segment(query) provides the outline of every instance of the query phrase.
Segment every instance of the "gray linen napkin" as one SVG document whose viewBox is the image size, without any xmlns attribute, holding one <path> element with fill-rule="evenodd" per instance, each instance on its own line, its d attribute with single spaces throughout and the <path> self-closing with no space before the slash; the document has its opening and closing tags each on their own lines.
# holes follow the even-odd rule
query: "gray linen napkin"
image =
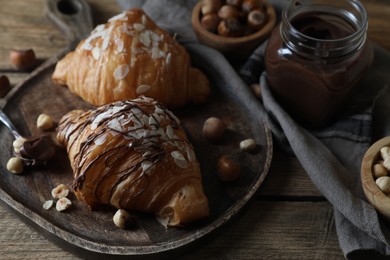
<svg viewBox="0 0 390 260">
<path fill-rule="evenodd" d="M 361 250 L 373 250 L 384 255 L 390 255 L 390 233 L 388 227 L 370 204 L 366 200 L 363 193 L 360 180 L 360 166 L 363 155 L 371 143 L 377 139 L 390 134 L 390 121 L 387 116 L 390 112 L 390 93 L 387 89 L 386 83 L 390 82 L 390 76 L 387 71 L 390 66 L 390 54 L 375 45 L 375 60 L 372 68 L 359 89 L 346 106 L 339 120 L 326 128 L 314 130 L 306 129 L 295 122 L 273 97 L 268 87 L 264 70 L 263 56 L 265 43 L 258 48 L 243 66 L 239 74 L 219 52 L 198 43 L 191 25 L 191 10 L 197 0 L 182 1 L 178 0 L 116 0 L 124 9 L 135 7 L 143 8 L 147 14 L 163 28 L 177 32 L 181 43 L 192 53 L 192 58 L 197 60 L 207 72 L 208 76 L 222 84 L 237 90 L 237 94 L 249 99 L 254 97 L 250 93 L 248 85 L 254 83 L 260 83 L 262 90 L 262 104 L 258 102 L 259 113 L 270 124 L 275 140 L 295 154 L 302 164 L 312 181 L 333 206 L 336 226 L 340 246 L 346 258 L 352 258 L 355 252 Z M 279 14 L 285 1 L 280 0 L 271 1 Z"/>
</svg>

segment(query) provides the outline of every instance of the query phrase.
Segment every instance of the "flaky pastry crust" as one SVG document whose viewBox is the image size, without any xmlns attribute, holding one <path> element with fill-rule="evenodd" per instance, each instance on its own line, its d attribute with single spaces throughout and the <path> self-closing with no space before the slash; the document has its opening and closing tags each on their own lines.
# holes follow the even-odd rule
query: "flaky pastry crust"
<svg viewBox="0 0 390 260">
<path fill-rule="evenodd" d="M 88 102 L 94 105 L 102 105 L 121 100 L 133 99 L 142 96 L 152 97 L 170 108 L 180 107 L 190 102 L 199 103 L 205 102 L 210 92 L 208 80 L 200 70 L 192 67 L 189 55 L 184 47 L 179 44 L 170 34 L 160 28 L 140 9 L 130 9 L 110 19 L 106 24 L 99 25 L 92 31 L 90 36 L 79 43 L 75 51 L 69 53 L 61 60 L 57 64 L 52 78 L 55 83 L 68 86 L 70 90 Z"/>
<path fill-rule="evenodd" d="M 134 100 L 120 101 L 87 111 L 75 110 L 68 113 L 60 121 L 57 130 L 57 139 L 59 143 L 66 147 L 74 175 L 73 188 L 78 199 L 85 202 L 93 209 L 101 205 L 109 205 L 119 209 L 127 209 L 154 213 L 161 222 L 168 226 L 176 226 L 206 217 L 209 213 L 208 201 L 203 191 L 202 181 L 199 164 L 192 147 L 176 116 L 159 103 L 150 98 L 142 97 Z"/>
</svg>

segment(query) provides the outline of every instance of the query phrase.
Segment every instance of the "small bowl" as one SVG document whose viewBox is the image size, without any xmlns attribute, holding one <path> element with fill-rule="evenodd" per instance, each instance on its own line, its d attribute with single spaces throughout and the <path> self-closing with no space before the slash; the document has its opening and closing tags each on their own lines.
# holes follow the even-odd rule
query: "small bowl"
<svg viewBox="0 0 390 260">
<path fill-rule="evenodd" d="M 204 44 L 220 51 L 228 57 L 230 58 L 242 60 L 248 57 L 260 44 L 266 40 L 271 33 L 276 23 L 276 15 L 275 10 L 272 5 L 265 1 L 264 4 L 268 17 L 267 23 L 258 31 L 252 34 L 246 36 L 238 37 L 228 37 L 220 36 L 214 33 L 210 32 L 203 28 L 200 22 L 201 14 L 202 0 L 195 5 L 192 14 L 192 25 L 196 35 L 199 41 Z"/>
<path fill-rule="evenodd" d="M 386 194 L 382 192 L 375 182 L 373 174 L 373 166 L 380 158 L 380 149 L 385 146 L 390 146 L 390 136 L 381 139 L 376 142 L 368 149 L 363 158 L 361 168 L 361 179 L 364 192 L 368 201 L 385 217 L 390 221 L 390 198 Z"/>
</svg>

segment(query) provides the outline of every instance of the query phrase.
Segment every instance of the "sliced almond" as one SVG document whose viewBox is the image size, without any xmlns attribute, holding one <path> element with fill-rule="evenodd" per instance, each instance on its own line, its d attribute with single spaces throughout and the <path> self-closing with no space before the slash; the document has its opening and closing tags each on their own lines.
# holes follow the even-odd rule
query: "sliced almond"
<svg viewBox="0 0 390 260">
<path fill-rule="evenodd" d="M 129 65 L 125 64 L 121 64 L 123 65 L 119 65 L 114 72 L 114 78 L 117 80 L 121 80 L 123 79 L 128 75 L 129 71 Z"/>
<path fill-rule="evenodd" d="M 136 90 L 136 93 L 139 94 L 143 94 L 150 90 L 151 88 L 151 86 L 150 85 L 142 84 L 143 85 L 139 85 Z"/>
<path fill-rule="evenodd" d="M 100 57 L 100 49 L 98 47 L 94 47 L 92 50 L 92 55 L 95 60 L 98 60 Z"/>
</svg>

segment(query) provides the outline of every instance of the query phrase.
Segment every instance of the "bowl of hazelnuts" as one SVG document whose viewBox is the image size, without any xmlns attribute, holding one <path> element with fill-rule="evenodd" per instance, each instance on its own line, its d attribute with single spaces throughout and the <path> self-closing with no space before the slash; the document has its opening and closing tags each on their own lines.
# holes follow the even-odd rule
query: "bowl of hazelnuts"
<svg viewBox="0 0 390 260">
<path fill-rule="evenodd" d="M 269 36 L 276 23 L 276 14 L 273 6 L 265 0 L 201 0 L 195 6 L 192 13 L 192 23 L 196 36 L 200 42 L 210 47 L 217 49 L 230 58 L 237 59 L 245 59 Z"/>
<path fill-rule="evenodd" d="M 379 140 L 370 146 L 370 147 L 366 152 L 363 158 L 361 168 L 361 178 L 363 190 L 369 203 L 388 220 L 390 220 L 390 135 Z"/>
</svg>

